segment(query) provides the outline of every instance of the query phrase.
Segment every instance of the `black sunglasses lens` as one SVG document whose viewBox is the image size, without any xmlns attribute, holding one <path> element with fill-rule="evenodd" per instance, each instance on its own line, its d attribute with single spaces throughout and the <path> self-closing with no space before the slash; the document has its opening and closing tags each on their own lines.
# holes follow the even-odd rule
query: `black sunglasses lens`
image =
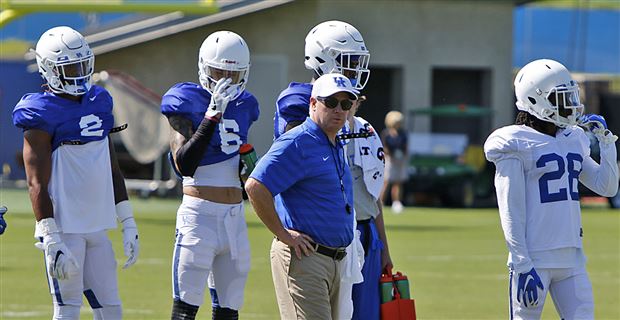
<svg viewBox="0 0 620 320">
<path fill-rule="evenodd" d="M 326 107 L 330 108 L 331 109 L 335 108 L 338 104 L 338 100 L 336 98 L 332 97 L 329 97 L 322 100 Z"/>
<path fill-rule="evenodd" d="M 333 109 L 337 107 L 340 102 L 341 109 L 345 111 L 346 111 L 351 109 L 352 105 L 352 101 L 348 100 L 339 100 L 333 97 L 329 97 L 322 100 L 326 107 Z"/>
<path fill-rule="evenodd" d="M 350 100 L 341 100 L 340 103 L 342 110 L 346 111 L 351 109 L 352 105 L 352 101 Z"/>
</svg>

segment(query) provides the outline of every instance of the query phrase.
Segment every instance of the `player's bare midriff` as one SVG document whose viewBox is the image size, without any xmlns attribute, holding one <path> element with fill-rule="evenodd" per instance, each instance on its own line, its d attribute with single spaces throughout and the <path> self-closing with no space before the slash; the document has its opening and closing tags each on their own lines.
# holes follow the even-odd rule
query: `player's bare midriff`
<svg viewBox="0 0 620 320">
<path fill-rule="evenodd" d="M 190 196 L 213 202 L 227 204 L 237 204 L 243 201 L 241 188 L 229 187 L 198 186 L 183 186 L 183 193 Z"/>
</svg>

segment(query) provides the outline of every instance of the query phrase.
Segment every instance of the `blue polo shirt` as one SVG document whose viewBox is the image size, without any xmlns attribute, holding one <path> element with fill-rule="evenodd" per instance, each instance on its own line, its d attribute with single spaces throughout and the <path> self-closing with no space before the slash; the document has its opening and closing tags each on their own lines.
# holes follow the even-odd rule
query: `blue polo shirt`
<svg viewBox="0 0 620 320">
<path fill-rule="evenodd" d="M 279 195 L 275 205 L 284 228 L 296 230 L 309 235 L 315 242 L 332 247 L 347 247 L 352 241 L 354 215 L 346 211 L 346 205 L 353 206 L 353 196 L 352 179 L 341 144 L 332 145 L 325 134 L 315 122 L 308 118 L 302 124 L 276 139 L 267 153 L 262 157 L 250 176 L 261 182 L 274 196 Z M 342 192 L 340 180 L 345 188 Z"/>
</svg>

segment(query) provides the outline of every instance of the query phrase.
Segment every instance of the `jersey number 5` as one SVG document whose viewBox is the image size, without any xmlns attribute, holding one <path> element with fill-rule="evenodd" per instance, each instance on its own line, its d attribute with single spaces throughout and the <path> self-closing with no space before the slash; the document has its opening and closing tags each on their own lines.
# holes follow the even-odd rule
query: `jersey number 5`
<svg viewBox="0 0 620 320">
<path fill-rule="evenodd" d="M 540 199 L 541 203 L 554 202 L 568 200 L 568 196 L 570 195 L 571 200 L 579 201 L 579 194 L 577 190 L 578 180 L 583 160 L 581 155 L 574 153 L 568 153 L 566 156 L 566 160 L 561 156 L 552 152 L 551 154 L 546 154 L 541 156 L 536 163 L 537 168 L 545 168 L 549 163 L 554 163 L 558 166 L 556 170 L 543 174 L 539 180 L 539 185 Z M 557 187 L 563 183 L 562 178 L 566 172 L 568 172 L 568 188 L 559 188 L 557 192 L 550 192 L 549 183 L 557 180 L 561 180 L 554 183 Z M 580 163 L 577 169 L 576 167 L 576 163 Z"/>
</svg>

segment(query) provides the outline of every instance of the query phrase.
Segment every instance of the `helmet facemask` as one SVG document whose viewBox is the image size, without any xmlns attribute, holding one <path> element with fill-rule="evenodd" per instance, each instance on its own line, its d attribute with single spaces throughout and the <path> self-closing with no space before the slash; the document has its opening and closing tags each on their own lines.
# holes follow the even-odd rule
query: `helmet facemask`
<svg viewBox="0 0 620 320">
<path fill-rule="evenodd" d="M 231 70 L 232 68 L 225 69 L 212 66 L 207 63 L 205 63 L 199 71 L 199 78 L 202 86 L 211 94 L 218 80 L 225 78 L 230 78 L 232 81 L 228 87 L 234 87 L 235 91 L 232 100 L 236 99 L 245 89 L 246 83 L 247 83 L 248 69 L 244 68 L 237 70 Z"/>
<path fill-rule="evenodd" d="M 336 58 L 336 66 L 333 71 L 326 72 L 329 73 L 334 72 L 342 74 L 348 78 L 349 78 L 353 86 L 358 90 L 364 88 L 369 78 L 370 71 L 368 67 L 370 55 L 368 53 L 352 52 L 341 52 Z"/>
<path fill-rule="evenodd" d="M 584 107 L 580 102 L 578 86 L 575 84 L 571 86 L 562 85 L 552 89 L 547 96 L 546 99 L 549 103 L 551 112 L 550 118 L 557 126 L 562 127 L 572 126 L 577 124 L 577 120 L 583 115 Z"/>
<path fill-rule="evenodd" d="M 76 96 L 82 95 L 89 91 L 92 85 L 92 75 L 94 71 L 94 56 L 92 55 L 87 57 L 71 61 L 53 61 L 46 58 L 40 58 L 41 62 L 39 66 L 42 71 L 42 75 L 46 80 L 51 91 L 55 93 L 64 93 Z"/>
</svg>

